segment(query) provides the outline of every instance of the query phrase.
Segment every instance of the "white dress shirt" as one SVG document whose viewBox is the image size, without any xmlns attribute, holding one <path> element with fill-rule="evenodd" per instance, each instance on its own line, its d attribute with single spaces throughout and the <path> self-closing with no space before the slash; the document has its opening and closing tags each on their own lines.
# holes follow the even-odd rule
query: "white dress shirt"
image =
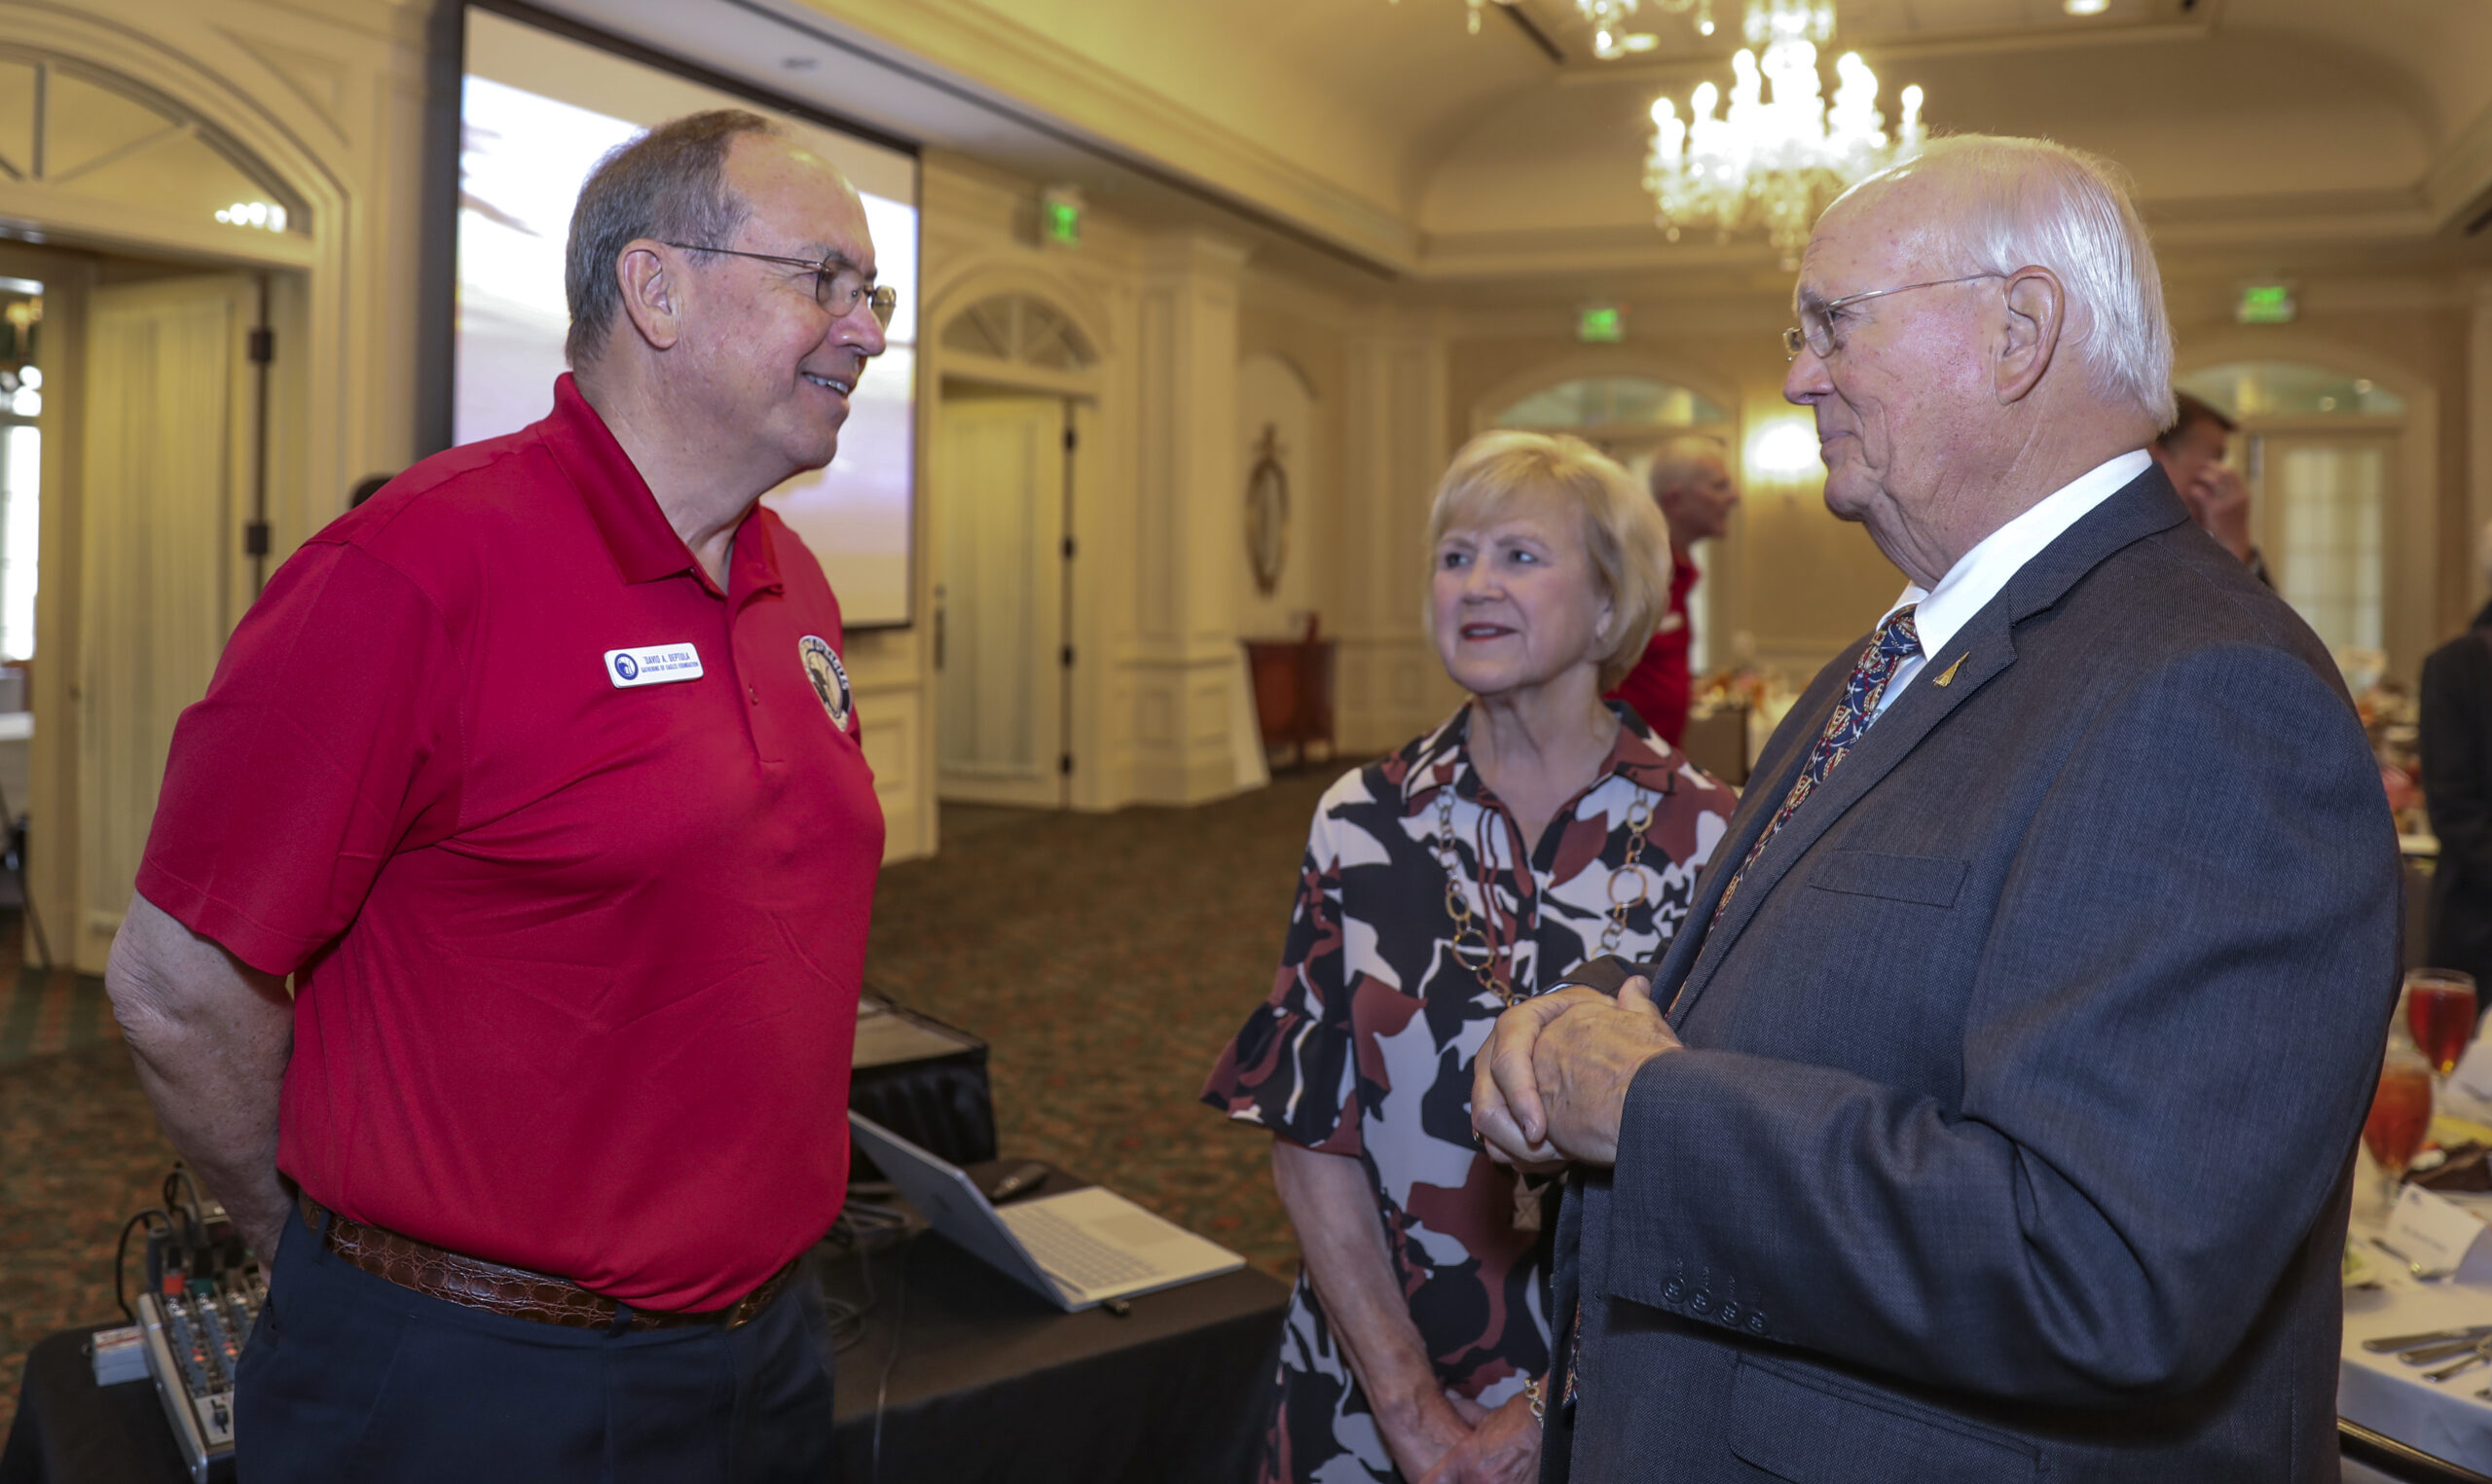
<svg viewBox="0 0 2492 1484">
<path fill-rule="evenodd" d="M 1914 617 L 1922 653 L 1904 660 L 1884 691 L 1871 721 L 1883 715 L 1924 668 L 2029 561 L 2102 502 L 2144 473 L 2151 456 L 2142 449 L 2107 460 L 2026 510 L 1965 553 L 1931 590 L 1911 583 L 1880 622 L 1907 604 L 1918 604 Z"/>
</svg>

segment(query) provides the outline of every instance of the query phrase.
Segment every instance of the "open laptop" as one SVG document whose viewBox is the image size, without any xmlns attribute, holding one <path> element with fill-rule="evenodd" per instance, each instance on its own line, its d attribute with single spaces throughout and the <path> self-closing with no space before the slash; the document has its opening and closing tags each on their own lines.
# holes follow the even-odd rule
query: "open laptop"
<svg viewBox="0 0 2492 1484">
<path fill-rule="evenodd" d="M 995 1207 L 963 1171 L 853 1110 L 850 1120 L 855 1140 L 937 1232 L 1069 1312 L 1243 1268 L 1244 1258 L 1159 1217 L 1111 1191 L 1094 1187 Z"/>
</svg>

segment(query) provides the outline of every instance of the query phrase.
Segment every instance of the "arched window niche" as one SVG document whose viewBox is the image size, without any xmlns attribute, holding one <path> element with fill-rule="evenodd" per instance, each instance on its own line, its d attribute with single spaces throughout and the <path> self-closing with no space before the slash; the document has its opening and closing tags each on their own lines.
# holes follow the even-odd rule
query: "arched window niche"
<svg viewBox="0 0 2492 1484">
<path fill-rule="evenodd" d="M 940 342 L 946 349 L 1010 364 L 1059 372 L 1085 372 L 1095 367 L 1099 356 L 1070 317 L 1041 299 L 1021 294 L 1003 294 L 984 299 L 962 310 L 945 327 Z"/>
<path fill-rule="evenodd" d="M 2369 380 L 2320 365 L 2287 360 L 2228 361 L 2177 378 L 2175 385 L 2239 420 L 2276 417 L 2402 416 L 2407 408 L 2403 398 Z"/>
<path fill-rule="evenodd" d="M 0 46 L 0 179 L 48 187 L 70 195 L 254 231 L 307 236 L 312 226 L 307 205 L 213 126 L 134 80 L 24 49 Z"/>
<path fill-rule="evenodd" d="M 1594 376 L 1564 380 L 1532 393 L 1506 407 L 1493 420 L 1494 427 L 1554 431 L 1652 429 L 1670 430 L 1722 426 L 1733 420 L 1727 411 L 1690 388 L 1658 379 L 1628 376 Z"/>
<path fill-rule="evenodd" d="M 2389 667 L 2391 569 L 2398 539 L 2406 398 L 2354 372 L 2318 363 L 2285 359 L 2246 359 L 2214 364 L 2176 378 L 2175 386 L 2212 405 L 2240 425 L 2228 454 L 2251 488 L 2253 535 L 2277 590 L 2309 623 L 2358 686 Z"/>
</svg>

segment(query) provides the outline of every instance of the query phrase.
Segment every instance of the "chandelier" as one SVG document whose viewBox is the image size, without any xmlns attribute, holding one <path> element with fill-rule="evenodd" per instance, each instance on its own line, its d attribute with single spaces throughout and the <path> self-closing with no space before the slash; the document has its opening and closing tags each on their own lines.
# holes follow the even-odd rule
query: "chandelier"
<svg viewBox="0 0 2492 1484">
<path fill-rule="evenodd" d="M 1759 219 L 1788 268 L 1804 244 L 1818 206 L 1852 183 L 1916 151 L 1923 140 L 1923 90 L 1916 85 L 1902 90 L 1897 128 L 1890 138 L 1877 105 L 1878 80 L 1857 53 L 1845 53 L 1836 63 L 1837 84 L 1830 107 L 1822 95 L 1816 50 L 1833 38 L 1832 0 L 1748 0 L 1743 33 L 1750 46 L 1735 54 L 1727 113 L 1715 114 L 1722 95 L 1711 80 L 1696 87 L 1684 121 L 1667 95 L 1656 99 L 1650 111 L 1655 129 L 1644 180 L 1668 241 L 1678 241 L 1683 225 L 1710 225 L 1723 236 Z"/>
</svg>

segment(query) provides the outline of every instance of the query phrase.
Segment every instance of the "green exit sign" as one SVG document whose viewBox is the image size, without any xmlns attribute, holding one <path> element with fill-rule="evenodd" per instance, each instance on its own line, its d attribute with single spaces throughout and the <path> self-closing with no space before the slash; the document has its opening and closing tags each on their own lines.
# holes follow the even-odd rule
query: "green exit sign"
<svg viewBox="0 0 2492 1484">
<path fill-rule="evenodd" d="M 1042 235 L 1047 242 L 1066 247 L 1080 246 L 1084 202 L 1080 190 L 1072 187 L 1052 187 L 1043 193 L 1040 204 L 1040 223 Z"/>
<path fill-rule="evenodd" d="M 1623 311 L 1617 306 L 1599 306 L 1585 308 L 1579 313 L 1578 336 L 1580 342 L 1588 344 L 1616 344 L 1624 341 Z"/>
<path fill-rule="evenodd" d="M 2236 321 L 2243 324 L 2280 324 L 2292 322 L 2298 314 L 2290 284 L 2253 284 L 2242 287 L 2236 308 Z"/>
</svg>

